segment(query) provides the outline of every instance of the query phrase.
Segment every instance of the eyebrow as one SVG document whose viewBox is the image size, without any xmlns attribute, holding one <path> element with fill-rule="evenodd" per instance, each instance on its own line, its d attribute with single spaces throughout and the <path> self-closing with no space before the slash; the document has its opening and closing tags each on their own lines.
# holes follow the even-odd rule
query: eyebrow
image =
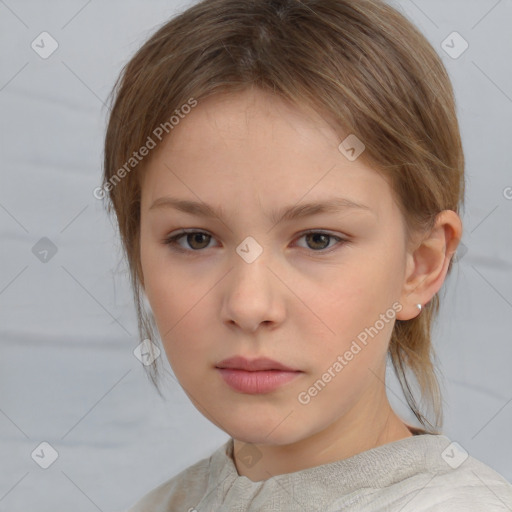
<svg viewBox="0 0 512 512">
<path fill-rule="evenodd" d="M 347 210 L 366 211 L 371 213 L 375 213 L 366 205 L 352 201 L 346 198 L 336 197 L 319 202 L 304 203 L 285 207 L 281 209 L 271 212 L 269 219 L 275 223 L 282 221 L 289 221 L 314 215 L 325 213 L 336 213 Z M 162 197 L 155 200 L 148 210 L 153 210 L 159 208 L 173 208 L 180 211 L 194 215 L 204 217 L 217 217 L 223 220 L 224 214 L 221 207 L 219 211 L 205 203 L 189 200 L 180 199 L 169 197 Z"/>
</svg>

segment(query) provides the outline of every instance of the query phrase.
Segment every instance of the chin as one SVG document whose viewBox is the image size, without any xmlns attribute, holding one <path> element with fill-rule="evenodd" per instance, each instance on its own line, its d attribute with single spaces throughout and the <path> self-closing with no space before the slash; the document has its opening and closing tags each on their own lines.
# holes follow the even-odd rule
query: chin
<svg viewBox="0 0 512 512">
<path fill-rule="evenodd" d="M 301 440 L 307 435 L 305 432 L 285 427 L 283 422 L 279 427 L 275 428 L 283 418 L 276 422 L 270 422 L 248 425 L 230 425 L 231 428 L 223 428 L 223 430 L 237 441 L 250 444 L 263 445 L 277 445 L 282 446 L 292 444 Z"/>
</svg>

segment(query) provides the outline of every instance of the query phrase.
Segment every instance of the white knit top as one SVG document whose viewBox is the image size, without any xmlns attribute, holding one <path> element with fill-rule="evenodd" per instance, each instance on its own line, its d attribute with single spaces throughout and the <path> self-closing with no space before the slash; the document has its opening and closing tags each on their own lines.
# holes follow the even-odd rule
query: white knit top
<svg viewBox="0 0 512 512">
<path fill-rule="evenodd" d="M 238 474 L 233 458 L 233 441 L 232 437 L 209 457 L 201 460 L 151 491 L 127 512 L 217 512 L 336 512 L 340 511 L 363 512 L 477 512 L 512 511 L 512 485 L 490 467 L 468 455 L 462 448 L 443 435 L 422 434 L 410 437 L 383 445 L 341 460 L 291 473 L 277 475 L 266 480 L 255 482 Z"/>
</svg>

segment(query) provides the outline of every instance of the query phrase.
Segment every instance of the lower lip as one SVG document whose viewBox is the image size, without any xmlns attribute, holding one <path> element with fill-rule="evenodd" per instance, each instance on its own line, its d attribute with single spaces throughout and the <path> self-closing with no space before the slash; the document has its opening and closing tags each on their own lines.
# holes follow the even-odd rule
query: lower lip
<svg viewBox="0 0 512 512">
<path fill-rule="evenodd" d="M 217 368 L 225 382 L 233 389 L 242 393 L 255 394 L 261 394 L 268 393 L 289 382 L 304 372 L 296 371 L 282 371 L 278 370 L 256 371 L 249 371 L 234 369 Z"/>
</svg>

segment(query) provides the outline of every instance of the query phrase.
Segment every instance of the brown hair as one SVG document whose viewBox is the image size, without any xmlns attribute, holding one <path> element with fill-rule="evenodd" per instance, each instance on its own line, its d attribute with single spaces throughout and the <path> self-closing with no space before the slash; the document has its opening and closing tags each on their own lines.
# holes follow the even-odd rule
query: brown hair
<svg viewBox="0 0 512 512">
<path fill-rule="evenodd" d="M 299 107 L 307 106 L 333 119 L 346 133 L 355 134 L 367 147 L 360 158 L 388 178 L 404 217 L 408 235 L 431 229 L 439 212 L 446 209 L 458 212 L 464 201 L 464 159 L 451 82 L 438 54 L 416 27 L 394 8 L 379 0 L 203 0 L 167 22 L 152 35 L 124 67 L 112 91 L 111 109 L 105 141 L 103 188 L 107 193 L 109 214 L 115 211 L 124 251 L 127 257 L 137 313 L 140 339 L 154 339 L 155 325 L 152 313 L 147 314 L 142 302 L 143 278 L 140 260 L 140 173 L 149 159 L 130 164 L 137 172 L 126 167 L 134 152 L 146 144 L 156 128 L 168 122 L 171 114 L 194 99 L 198 101 L 215 93 L 239 91 L 255 86 L 271 92 Z M 433 432 L 431 423 L 421 411 L 406 374 L 411 370 L 419 385 L 421 395 L 435 415 L 435 425 L 442 425 L 441 396 L 433 362 L 436 358 L 431 341 L 431 327 L 439 309 L 439 298 L 437 293 L 417 317 L 407 321 L 396 320 L 390 341 L 389 355 L 410 408 L 427 431 Z M 158 389 L 156 369 L 151 366 L 149 375 Z"/>
</svg>

